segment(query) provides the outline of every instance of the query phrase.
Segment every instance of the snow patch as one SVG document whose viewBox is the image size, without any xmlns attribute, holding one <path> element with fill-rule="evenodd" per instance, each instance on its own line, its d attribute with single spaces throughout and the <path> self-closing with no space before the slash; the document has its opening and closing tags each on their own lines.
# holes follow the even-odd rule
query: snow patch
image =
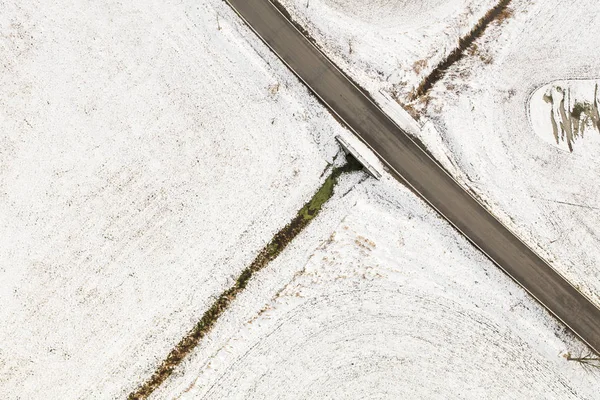
<svg viewBox="0 0 600 400">
<path fill-rule="evenodd" d="M 430 0 L 420 1 L 404 0 L 396 1 L 380 0 L 370 1 L 348 0 L 279 0 L 297 22 L 306 28 L 324 52 L 343 70 L 351 76 L 364 88 L 374 95 L 380 90 L 384 90 L 407 102 L 411 91 L 456 47 L 460 38 L 466 34 L 489 9 L 496 5 L 497 0 Z"/>
<path fill-rule="evenodd" d="M 365 183 L 344 196 L 338 196 L 299 242 L 269 269 L 218 325 L 203 346 L 153 398 L 208 399 L 233 398 L 432 398 L 447 398 L 449 394 L 464 398 L 537 398 L 541 392 L 548 399 L 593 399 L 600 389 L 597 379 L 576 364 L 568 362 L 560 355 L 572 348 L 577 352 L 580 344 L 522 290 L 412 193 L 391 178 Z"/>
<path fill-rule="evenodd" d="M 600 81 L 594 79 L 588 80 L 582 79 L 580 80 L 562 80 L 551 82 L 540 87 L 533 92 L 529 100 L 529 111 L 531 123 L 534 131 L 543 141 L 561 150 L 568 151 L 587 152 L 595 154 L 600 154 L 600 116 L 598 112 L 598 85 Z"/>
<path fill-rule="evenodd" d="M 333 137 L 345 131 L 336 121 L 221 0 L 146 2 L 31 1 L 4 1 L 0 6 L 0 71 L 0 281 L 0 399 L 124 398 L 136 385 L 144 381 L 211 304 L 281 227 L 290 220 L 320 186 L 322 172 L 340 150 Z"/>
</svg>

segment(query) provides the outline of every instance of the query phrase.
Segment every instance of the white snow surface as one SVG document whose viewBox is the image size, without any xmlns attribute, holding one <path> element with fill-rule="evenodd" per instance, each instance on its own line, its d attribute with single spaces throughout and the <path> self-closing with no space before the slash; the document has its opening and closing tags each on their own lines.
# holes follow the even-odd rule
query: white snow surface
<svg viewBox="0 0 600 400">
<path fill-rule="evenodd" d="M 373 94 L 382 89 L 392 93 L 407 102 L 408 95 L 432 69 L 456 47 L 460 38 L 470 31 L 481 17 L 496 4 L 498 0 L 368 0 L 277 0 L 288 10 L 295 21 L 307 29 L 322 50 L 343 70 L 348 73 L 363 87 Z"/>
<path fill-rule="evenodd" d="M 0 399 L 25 399 L 124 398 L 131 389 L 143 382 L 209 306 L 280 228 L 300 209 L 320 184 L 322 171 L 338 151 L 334 136 L 346 132 L 221 0 L 104 2 L 62 1 L 9 1 L 0 3 L 0 128 Z"/>
<path fill-rule="evenodd" d="M 566 350 L 577 351 L 581 345 L 532 299 L 411 192 L 390 178 L 358 184 L 359 175 L 344 178 L 323 212 L 280 257 L 259 274 L 196 351 L 151 398 L 156 399 L 303 399 L 416 398 L 439 399 L 595 399 L 600 389 L 598 376 L 561 357 Z"/>
<path fill-rule="evenodd" d="M 600 78 L 600 54 L 592 50 L 591 44 L 599 44 L 600 26 L 596 21 L 600 11 L 600 2 L 588 0 L 574 4 L 560 1 L 534 1 L 516 0 L 511 3 L 515 13 L 501 25 L 493 25 L 477 43 L 479 54 L 467 57 L 453 67 L 431 93 L 433 100 L 427 109 L 428 117 L 433 120 L 440 134 L 438 138 L 450 151 L 452 162 L 459 172 L 455 175 L 478 196 L 506 224 L 595 302 L 600 306 L 600 184 L 600 141 L 598 132 L 588 128 L 584 138 L 576 139 L 572 153 L 551 144 L 537 132 L 530 119 L 530 98 L 540 87 L 566 81 L 573 90 L 570 96 L 581 96 L 582 100 L 593 101 L 594 83 L 588 80 Z M 575 80 L 587 80 L 587 89 L 575 87 L 586 83 L 574 84 Z M 481 62 L 481 53 L 494 60 L 488 64 Z M 423 141 L 430 147 L 436 143 L 424 137 Z"/>
<path fill-rule="evenodd" d="M 12 399 L 123 398 L 146 378 L 271 237 L 309 199 L 324 177 L 320 174 L 338 151 L 334 135 L 349 136 L 221 0 L 146 2 L 63 1 L 4 2 L 0 7 L 0 89 L 0 349 L 0 398 Z M 364 172 L 344 176 L 322 214 L 244 290 L 207 338 L 153 397 L 164 398 L 479 398 L 595 399 L 600 390 L 597 376 L 562 358 L 565 350 L 576 354 L 583 346 L 528 296 L 410 192 L 386 175 L 382 182 L 367 181 Z M 480 41 L 495 61 L 484 66 L 479 57 L 468 58 L 435 88 L 429 118 L 419 134 L 455 176 L 477 193 L 499 216 L 591 296 L 598 292 L 598 213 L 594 212 L 600 193 L 592 178 L 600 169 L 594 152 L 576 151 L 570 154 L 545 143 L 530 130 L 526 100 L 535 89 L 557 79 L 598 77 L 598 59 L 589 43 L 599 37 L 591 0 L 577 6 L 542 0 L 518 3 L 515 18 Z M 490 4 L 442 0 L 422 2 L 311 0 L 307 11 L 333 24 L 311 29 L 329 55 L 368 89 L 407 92 L 418 79 L 412 68 L 418 59 L 440 59 Z M 298 0 L 294 14 L 299 18 L 306 2 Z M 443 89 L 453 83 L 458 93 Z"/>
<path fill-rule="evenodd" d="M 595 49 L 600 42 L 599 1 L 589 0 L 574 3 L 555 0 L 513 0 L 509 7 L 513 15 L 499 23 L 493 21 L 484 35 L 429 93 L 430 101 L 421 118 L 422 130 L 416 134 L 443 166 L 489 208 L 498 217 L 555 267 L 562 274 L 600 306 L 600 186 L 597 178 L 600 174 L 600 135 L 591 130 L 575 142 L 573 154 L 565 150 L 564 144 L 555 145 L 535 127 L 545 109 L 537 102 L 529 103 L 535 90 L 553 83 L 600 79 L 600 55 Z M 315 39 L 324 52 L 377 99 L 380 89 L 395 94 L 401 102 L 419 80 L 410 70 L 410 64 L 426 57 L 431 67 L 442 59 L 483 14 L 498 2 L 481 2 L 476 5 L 462 1 L 398 1 L 312 0 L 308 3 L 304 0 L 280 0 Z M 595 87 L 591 83 L 581 96 L 589 101 L 589 91 Z M 349 52 L 349 40 L 354 44 Z"/>
</svg>

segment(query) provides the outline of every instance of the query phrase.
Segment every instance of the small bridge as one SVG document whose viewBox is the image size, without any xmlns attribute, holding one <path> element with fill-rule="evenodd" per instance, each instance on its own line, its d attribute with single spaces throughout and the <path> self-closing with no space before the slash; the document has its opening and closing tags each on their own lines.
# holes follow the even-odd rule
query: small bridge
<svg viewBox="0 0 600 400">
<path fill-rule="evenodd" d="M 351 154 L 364 168 L 371 176 L 378 180 L 380 179 L 382 175 L 345 139 L 337 134 L 336 139 L 340 145 L 343 149 L 346 154 Z"/>
</svg>

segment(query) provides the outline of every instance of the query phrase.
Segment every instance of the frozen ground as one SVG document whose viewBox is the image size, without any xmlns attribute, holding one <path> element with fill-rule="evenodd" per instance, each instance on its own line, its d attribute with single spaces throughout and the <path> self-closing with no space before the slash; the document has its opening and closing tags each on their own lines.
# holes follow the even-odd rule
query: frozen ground
<svg viewBox="0 0 600 400">
<path fill-rule="evenodd" d="M 534 91 L 558 82 L 588 79 L 587 87 L 578 89 L 574 83 L 568 85 L 581 100 L 593 103 L 594 79 L 600 78 L 600 61 L 598 52 L 593 50 L 600 34 L 597 16 L 600 12 L 600 3 L 593 0 L 571 3 L 554 0 L 512 0 L 512 15 L 500 24 L 492 23 L 485 34 L 431 91 L 428 107 L 423 112 L 424 129 L 415 133 L 446 168 L 477 195 L 501 220 L 513 229 L 569 279 L 600 305 L 600 188 L 596 181 L 600 173 L 600 135 L 588 126 L 583 138 L 576 137 L 570 154 L 567 141 L 554 141 L 548 108 L 534 96 L 530 110 L 529 100 Z M 357 2 L 350 0 L 311 0 L 307 8 L 304 0 L 281 0 L 316 39 L 323 49 L 356 80 L 377 97 L 380 90 L 394 92 L 394 83 L 405 84 L 404 90 L 410 90 L 416 81 L 390 74 L 396 62 L 390 52 L 417 62 L 421 57 L 413 54 L 427 48 L 436 50 L 432 62 L 440 59 L 466 30 L 491 4 L 470 5 L 472 12 L 468 20 L 455 18 L 470 7 L 465 2 L 431 1 L 419 9 L 420 2 Z M 417 41 L 404 27 L 413 24 L 433 31 Z M 351 32 L 356 32 L 350 54 L 348 42 Z M 542 117 L 546 126 L 538 129 Z M 421 35 L 424 31 L 416 29 L 414 35 Z"/>
<path fill-rule="evenodd" d="M 359 186 L 360 173 L 344 179 L 324 211 L 279 258 L 259 274 L 194 354 L 152 398 L 157 399 L 284 399 L 429 398 L 594 399 L 600 390 L 597 374 L 587 372 L 579 365 L 567 361 L 561 356 L 565 350 L 578 349 L 581 345 L 537 304 L 408 190 L 389 178 L 379 182 L 371 180 Z"/>
<path fill-rule="evenodd" d="M 11 1 L 0 4 L 0 128 L 0 399 L 27 399 L 122 398 L 145 379 L 179 339 L 192 327 L 213 300 L 318 188 L 324 168 L 338 150 L 333 138 L 343 130 L 259 41 L 221 0 L 171 2 Z"/>
<path fill-rule="evenodd" d="M 278 0 L 291 14 L 295 20 L 307 29 L 319 45 L 330 58 L 362 86 L 373 93 L 383 89 L 406 101 L 409 93 L 446 56 L 455 48 L 460 37 L 464 36 L 488 10 L 496 4 L 498 0 L 426 0 L 420 1 L 408 0 Z"/>
<path fill-rule="evenodd" d="M 0 397 L 10 399 L 122 398 L 145 378 L 279 228 L 289 220 L 319 185 L 322 171 L 335 154 L 334 134 L 346 134 L 279 62 L 241 23 L 221 0 L 182 1 L 169 3 L 17 2 L 0 4 L 0 50 L 3 60 L 0 78 L 0 238 Z M 261 398 L 276 393 L 282 397 L 354 397 L 374 393 L 391 397 L 496 397 L 593 398 L 600 390 L 597 377 L 560 357 L 565 350 L 577 353 L 580 345 L 526 295 L 410 193 L 390 179 L 357 185 L 366 175 L 357 173 L 342 179 L 335 196 L 318 219 L 244 291 L 196 352 L 154 397 Z M 436 151 L 444 151 L 459 176 L 507 220 L 589 293 L 600 285 L 596 277 L 598 216 L 590 210 L 600 195 L 590 178 L 600 172 L 592 151 L 565 152 L 543 142 L 528 126 L 527 98 L 534 89 L 557 79 L 597 77 L 596 54 L 581 51 L 598 36 L 592 21 L 596 5 L 588 0 L 580 8 L 555 1 L 530 5 L 530 11 L 517 13 L 507 32 L 493 32 L 485 40 L 502 44 L 482 47 L 495 61 L 481 66 L 481 56 L 468 59 L 433 92 L 438 99 L 427 111 L 444 136 L 424 128 L 423 138 Z M 384 71 L 398 71 L 388 82 L 359 61 L 342 61 L 357 71 L 371 71 L 357 79 L 371 90 L 388 88 L 409 78 L 414 62 L 460 37 L 451 21 L 474 21 L 484 6 L 463 19 L 465 3 L 433 2 L 422 11 L 421 34 L 428 17 L 441 23 L 422 43 L 417 32 L 405 45 L 423 52 Z M 375 42 L 353 43 L 352 57 L 360 57 Z M 384 15 L 372 11 L 371 24 L 400 8 L 387 1 Z M 366 36 L 369 19 L 356 14 L 352 20 L 365 21 L 359 38 Z M 406 14 L 403 21 L 417 26 L 414 15 Z M 328 3 L 331 10 L 349 2 Z"/>
<path fill-rule="evenodd" d="M 590 43 L 598 43 L 600 28 L 596 18 L 600 11 L 600 3 L 590 0 L 574 4 L 558 1 L 515 1 L 511 2 L 515 13 L 500 26 L 494 26 L 477 43 L 477 51 L 457 64 L 431 92 L 432 101 L 426 111 L 441 133 L 437 139 L 447 148 L 460 179 L 482 198 L 497 215 L 539 252 L 551 261 L 556 268 L 600 305 L 600 184 L 600 143 L 598 131 L 588 127 L 583 138 L 579 137 L 573 143 L 573 152 L 548 141 L 553 136 L 551 126 L 544 139 L 536 126 L 539 109 L 534 109 L 539 88 L 565 84 L 567 114 L 576 99 L 593 104 L 595 84 L 592 80 L 600 77 L 600 54 L 591 50 Z M 494 61 L 486 64 L 480 60 L 482 54 Z M 550 123 L 550 113 L 542 115 Z M 427 143 L 436 143 L 424 137 Z M 589 80 L 576 83 L 572 80 Z"/>
</svg>

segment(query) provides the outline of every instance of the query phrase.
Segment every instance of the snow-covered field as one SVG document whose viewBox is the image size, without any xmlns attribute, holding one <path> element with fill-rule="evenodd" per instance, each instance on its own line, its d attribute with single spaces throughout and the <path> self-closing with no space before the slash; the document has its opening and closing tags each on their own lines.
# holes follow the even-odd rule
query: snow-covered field
<svg viewBox="0 0 600 400">
<path fill-rule="evenodd" d="M 533 105 L 538 88 L 568 80 L 566 105 L 576 99 L 593 104 L 595 84 L 592 80 L 600 78 L 600 54 L 592 50 L 591 44 L 600 44 L 600 25 L 596 22 L 600 11 L 600 2 L 589 0 L 578 2 L 516 0 L 512 2 L 513 15 L 500 26 L 493 26 L 477 43 L 478 51 L 493 59 L 491 63 L 483 63 L 477 55 L 467 57 L 457 64 L 431 92 L 432 101 L 426 112 L 436 125 L 442 141 L 453 156 L 453 164 L 460 171 L 459 178 L 483 199 L 497 215 L 543 255 L 564 275 L 600 305 L 600 184 L 600 147 L 599 132 L 591 127 L 585 130 L 585 137 L 574 140 L 572 153 L 547 141 L 553 137 L 551 126 L 545 138 L 532 122 L 543 117 L 534 111 L 531 119 L 529 98 Z M 550 112 L 542 116 L 550 123 Z M 574 80 L 587 80 L 576 84 Z"/>
<path fill-rule="evenodd" d="M 600 186 L 597 178 L 600 174 L 600 135 L 590 127 L 573 142 L 574 151 L 570 154 L 567 141 L 555 143 L 547 105 L 540 105 L 534 92 L 542 87 L 563 81 L 588 80 L 587 88 L 579 90 L 583 102 L 593 103 L 594 80 L 600 78 L 600 55 L 594 49 L 599 44 L 600 28 L 596 18 L 600 13 L 600 3 L 593 0 L 572 3 L 556 0 L 514 0 L 510 7 L 512 14 L 500 24 L 493 22 L 484 35 L 429 93 L 430 103 L 422 110 L 425 129 L 416 133 L 445 167 L 476 194 L 497 216 L 547 259 L 564 275 L 600 305 Z M 428 49 L 434 53 L 430 63 L 440 60 L 456 42 L 456 38 L 492 4 L 483 2 L 478 6 L 451 0 L 426 2 L 419 13 L 420 2 L 386 1 L 369 2 L 369 6 L 350 0 L 310 0 L 308 8 L 303 0 L 280 0 L 289 7 L 295 19 L 305 26 L 326 53 L 376 97 L 380 90 L 399 93 L 392 83 L 404 84 L 406 94 L 418 80 L 404 77 L 395 82 L 390 63 L 395 59 L 386 51 L 417 61 L 412 52 Z M 410 20 L 432 31 L 433 37 L 425 41 L 413 39 L 409 31 L 400 29 L 402 25 L 410 26 Z M 474 10 L 468 21 L 455 18 L 462 6 Z M 357 32 L 350 54 L 348 44 L 350 32 Z M 572 82 L 566 89 L 578 86 Z M 539 129 L 542 117 L 544 126 Z"/>
<path fill-rule="evenodd" d="M 221 0 L 161 2 L 6 2 L 0 5 L 0 128 L 0 398 L 9 399 L 123 398 L 146 378 L 278 229 L 292 218 L 323 180 L 322 172 L 338 151 L 333 136 L 346 133 Z M 528 296 L 411 193 L 388 176 L 377 183 L 361 172 L 343 176 L 324 212 L 243 291 L 207 338 L 153 398 L 407 398 L 594 398 L 600 390 L 599 378 L 560 356 L 566 351 L 577 353 L 582 346 Z M 503 218 L 589 294 L 600 289 L 598 243 L 600 190 L 592 178 L 600 172 L 593 141 L 577 140 L 573 154 L 546 143 L 532 131 L 527 100 L 535 89 L 562 78 L 598 78 L 598 57 L 588 43 L 598 37 L 591 0 L 580 6 L 539 0 L 533 4 L 517 3 L 515 17 L 479 44 L 494 61 L 484 65 L 479 56 L 468 58 L 434 89 L 422 140 L 447 157 L 443 161 Z M 296 1 L 294 14 L 318 18 L 309 29 L 336 61 L 369 90 L 404 93 L 444 55 L 493 2 L 462 2 L 453 0 L 365 2 L 339 0 Z"/>
<path fill-rule="evenodd" d="M 408 190 L 388 177 L 379 182 L 372 180 L 356 186 L 360 173 L 344 179 L 325 211 L 278 259 L 261 272 L 194 354 L 152 398 L 157 399 L 318 399 L 401 398 L 536 399 L 594 399 L 600 390 L 597 374 L 587 372 L 579 365 L 565 360 L 562 355 L 567 349 L 576 353 L 581 345 L 537 304 Z"/>
<path fill-rule="evenodd" d="M 225 289 L 277 230 L 290 220 L 320 184 L 322 171 L 338 150 L 333 135 L 343 133 L 339 126 L 221 0 L 171 2 L 9 1 L 0 5 L 0 187 L 0 399 L 123 398 L 131 389 L 142 382 L 202 315 L 215 296 Z"/>
<path fill-rule="evenodd" d="M 496 4 L 498 0 L 418 0 L 278 0 L 290 13 L 296 22 L 305 27 L 323 50 L 341 69 L 348 73 L 363 87 L 373 93 L 384 89 L 406 102 L 409 92 L 446 56 L 455 48 L 460 38 L 470 31 L 487 10 Z"/>
</svg>

